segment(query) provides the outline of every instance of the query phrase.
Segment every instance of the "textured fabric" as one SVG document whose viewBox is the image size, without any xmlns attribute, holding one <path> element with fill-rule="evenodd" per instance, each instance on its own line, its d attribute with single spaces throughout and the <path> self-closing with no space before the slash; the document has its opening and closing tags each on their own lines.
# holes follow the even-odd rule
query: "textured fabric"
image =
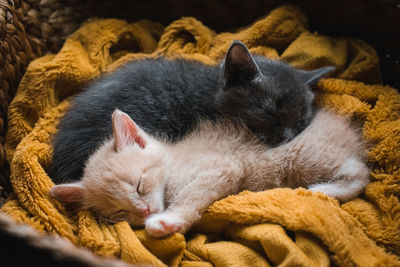
<svg viewBox="0 0 400 267">
<path fill-rule="evenodd" d="M 340 38 L 335 39 L 309 32 L 305 15 L 294 6 L 282 6 L 248 27 L 236 31 L 217 34 L 193 18 L 182 18 L 165 27 L 147 20 L 129 24 L 124 21 L 112 19 L 89 21 L 67 39 L 59 54 L 45 56 L 31 63 L 19 86 L 17 94 L 9 108 L 8 130 L 6 139 L 7 157 L 11 165 L 11 182 L 15 192 L 1 210 L 19 222 L 29 224 L 40 232 L 52 232 L 64 237 L 77 246 L 87 247 L 98 255 L 113 256 L 130 263 L 147 263 L 157 266 L 169 265 L 174 266 L 271 266 L 328 266 L 333 262 L 341 266 L 399 266 L 400 242 L 400 205 L 398 197 L 400 193 L 400 96 L 394 88 L 377 85 L 380 81 L 379 62 L 375 50 L 361 40 Z M 282 59 L 299 68 L 310 69 L 330 65 L 336 66 L 335 78 L 322 79 L 317 86 L 317 104 L 327 107 L 352 118 L 363 126 L 363 136 L 368 145 L 368 158 L 372 179 L 364 194 L 354 200 L 344 204 L 319 193 L 313 193 L 304 189 L 276 189 L 256 193 L 247 191 L 221 200 L 210 206 L 200 222 L 185 237 L 178 233 L 160 240 L 150 237 L 141 229 L 133 229 L 125 222 L 112 225 L 99 222 L 86 211 L 81 211 L 76 215 L 68 213 L 60 203 L 49 197 L 49 190 L 54 185 L 46 173 L 52 154 L 51 140 L 59 120 L 69 106 L 70 99 L 88 81 L 101 74 L 112 70 L 130 60 L 159 56 L 182 57 L 199 60 L 208 64 L 214 64 L 221 60 L 230 44 L 235 38 L 243 41 L 251 51 L 273 59 Z"/>
</svg>

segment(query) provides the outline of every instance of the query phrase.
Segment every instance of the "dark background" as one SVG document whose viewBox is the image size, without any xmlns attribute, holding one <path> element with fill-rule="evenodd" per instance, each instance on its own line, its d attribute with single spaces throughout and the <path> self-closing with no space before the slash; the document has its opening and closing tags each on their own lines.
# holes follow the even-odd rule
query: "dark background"
<svg viewBox="0 0 400 267">
<path fill-rule="evenodd" d="M 123 0 L 105 1 L 81 1 L 75 11 L 78 20 L 83 20 L 91 16 L 104 17 L 115 17 L 133 21 L 144 18 L 150 19 L 167 25 L 174 20 L 184 16 L 192 16 L 218 32 L 245 26 L 268 14 L 272 9 L 283 4 L 294 4 L 301 7 L 305 10 L 311 31 L 317 31 L 321 34 L 336 37 L 340 36 L 357 37 L 365 40 L 376 48 L 380 56 L 384 83 L 400 89 L 400 0 L 376 0 L 316 0 L 288 1 L 276 0 L 272 1 L 252 0 L 215 0 L 211 1 L 187 0 L 179 0 L 167 1 L 163 0 L 131 1 Z M 67 5 L 74 5 L 73 1 L 65 1 Z"/>
</svg>

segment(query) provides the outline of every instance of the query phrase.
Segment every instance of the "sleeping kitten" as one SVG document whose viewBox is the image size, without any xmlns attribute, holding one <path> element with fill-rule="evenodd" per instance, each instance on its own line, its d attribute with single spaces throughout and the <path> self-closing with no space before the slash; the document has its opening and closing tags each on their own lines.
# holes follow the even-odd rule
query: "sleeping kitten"
<svg viewBox="0 0 400 267">
<path fill-rule="evenodd" d="M 158 136 L 174 142 L 183 137 L 195 124 L 199 117 L 214 119 L 222 112 L 233 118 L 239 118 L 267 144 L 274 145 L 292 138 L 303 130 L 312 118 L 312 109 L 313 93 L 309 87 L 334 68 L 327 67 L 311 71 L 298 70 L 280 61 L 272 61 L 262 57 L 251 55 L 243 43 L 235 40 L 229 49 L 223 62 L 216 66 L 209 66 L 198 62 L 181 59 L 169 60 L 162 58 L 145 60 L 133 62 L 108 75 L 90 84 L 88 88 L 74 99 L 72 106 L 62 119 L 55 137 L 53 159 L 49 175 L 55 183 L 80 180 L 84 164 L 92 153 L 113 133 L 108 120 L 113 111 L 117 108 L 134 117 L 137 124 L 151 135 Z"/>
<path fill-rule="evenodd" d="M 114 136 L 102 145 L 87 162 L 81 182 L 53 186 L 50 192 L 53 197 L 67 203 L 79 203 L 99 216 L 113 221 L 126 220 L 132 225 L 145 225 L 147 232 L 154 237 L 162 236 L 175 232 L 185 233 L 192 224 L 198 220 L 210 204 L 229 195 L 236 194 L 244 190 L 259 191 L 279 187 L 306 187 L 313 191 L 320 191 L 345 202 L 361 193 L 369 181 L 369 172 L 364 161 L 364 149 L 358 134 L 343 117 L 323 110 L 318 111 L 310 125 L 300 134 L 289 142 L 277 147 L 271 148 L 264 144 L 242 125 L 226 120 L 220 120 L 216 122 L 202 121 L 197 128 L 182 140 L 174 144 L 152 137 L 135 124 L 127 114 L 117 110 L 111 116 Z"/>
</svg>

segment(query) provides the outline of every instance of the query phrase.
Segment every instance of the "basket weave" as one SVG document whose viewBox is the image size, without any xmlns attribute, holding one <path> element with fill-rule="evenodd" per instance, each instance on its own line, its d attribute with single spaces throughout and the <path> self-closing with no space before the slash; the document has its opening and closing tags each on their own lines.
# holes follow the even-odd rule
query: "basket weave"
<svg viewBox="0 0 400 267">
<path fill-rule="evenodd" d="M 14 95 L 20 80 L 27 66 L 32 60 L 49 52 L 58 52 L 65 38 L 77 28 L 81 22 L 91 17 L 112 17 L 134 21 L 145 18 L 160 22 L 165 25 L 182 16 L 193 16 L 218 32 L 244 26 L 267 14 L 270 9 L 291 1 L 235 0 L 215 0 L 211 1 L 177 0 L 156 0 L 140 1 L 118 0 L 111 1 L 103 0 L 70 0 L 0 0 L 0 207 L 8 192 L 12 192 L 8 177 L 9 171 L 3 146 L 5 133 L 7 128 L 6 122 L 7 108 Z M 307 13 L 311 30 L 317 30 L 321 33 L 333 36 L 352 36 L 364 39 L 376 48 L 380 56 L 384 83 L 400 89 L 400 3 L 396 0 L 330 0 L 326 1 L 304 0 L 300 5 Z"/>
</svg>

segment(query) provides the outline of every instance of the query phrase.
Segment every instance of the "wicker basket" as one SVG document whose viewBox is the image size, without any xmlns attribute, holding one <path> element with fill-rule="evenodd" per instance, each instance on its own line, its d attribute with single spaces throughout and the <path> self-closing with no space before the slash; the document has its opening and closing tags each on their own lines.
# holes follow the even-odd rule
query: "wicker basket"
<svg viewBox="0 0 400 267">
<path fill-rule="evenodd" d="M 3 147 L 5 134 L 7 127 L 6 122 L 7 108 L 14 95 L 20 80 L 27 66 L 32 60 L 49 52 L 57 52 L 68 34 L 72 33 L 79 25 L 83 21 L 91 17 L 114 17 L 134 21 L 144 18 L 152 19 L 165 25 L 182 16 L 194 16 L 200 20 L 206 25 L 218 31 L 228 30 L 233 28 L 247 25 L 277 6 L 291 1 L 276 0 L 272 1 L 252 0 L 241 1 L 237 0 L 216 0 L 212 1 L 190 0 L 164 0 L 140 1 L 118 0 L 111 1 L 103 0 L 88 0 L 84 1 L 76 0 L 0 0 L 0 206 L 11 189 L 8 178 L 9 174 Z M 330 0 L 326 1 L 303 0 L 300 5 L 307 13 L 311 31 L 316 30 L 323 34 L 334 36 L 352 36 L 364 39 L 376 48 L 380 56 L 384 83 L 400 89 L 400 2 L 396 0 Z M 0 244 L 4 244 L 4 239 L 14 235 L 5 225 L 0 223 Z M 62 260 L 54 256 L 54 262 L 61 264 Z M 28 238 L 29 237 L 18 237 L 14 240 Z M 0 251 L 4 252 L 5 248 L 1 247 Z M 81 262 L 86 266 L 91 264 Z"/>
</svg>

